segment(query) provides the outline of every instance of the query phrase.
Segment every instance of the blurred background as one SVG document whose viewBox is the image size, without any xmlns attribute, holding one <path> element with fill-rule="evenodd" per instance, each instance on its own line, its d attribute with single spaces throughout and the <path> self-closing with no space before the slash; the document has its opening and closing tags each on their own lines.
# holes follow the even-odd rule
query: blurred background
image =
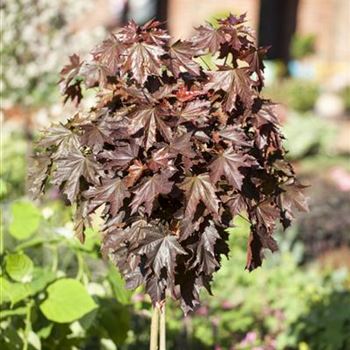
<svg viewBox="0 0 350 350">
<path fill-rule="evenodd" d="M 131 292 L 125 290 L 123 282 L 115 268 L 101 258 L 99 244 L 98 217 L 96 227 L 87 231 L 87 242 L 83 247 L 73 236 L 72 209 L 65 207 L 54 190 L 49 191 L 42 202 L 31 202 L 26 195 L 26 175 L 32 140 L 36 138 L 39 130 L 52 122 L 66 119 L 74 112 L 74 105 L 63 106 L 58 87 L 59 72 L 71 53 L 86 53 L 109 33 L 133 18 L 140 24 L 153 17 L 161 20 L 175 38 L 185 38 L 193 34 L 193 27 L 206 21 L 210 22 L 231 12 L 235 14 L 247 13 L 260 45 L 271 46 L 265 62 L 266 86 L 263 95 L 277 102 L 288 154 L 304 184 L 309 184 L 310 213 L 300 215 L 287 232 L 278 232 L 280 252 L 267 255 L 262 267 L 251 273 L 244 271 L 246 242 L 249 228 L 243 219 L 236 220 L 235 227 L 230 228 L 230 260 L 224 259 L 222 269 L 216 274 L 213 286 L 213 296 L 203 293 L 201 306 L 195 313 L 184 318 L 178 306 L 169 301 L 167 308 L 168 349 L 190 350 L 213 349 L 268 350 L 281 349 L 350 350 L 350 38 L 350 0 L 166 0 L 2 0 L 0 4 L 1 14 L 1 175 L 0 186 L 1 208 L 1 266 L 0 275 L 1 311 L 0 315 L 1 349 L 33 349 L 140 350 L 148 348 L 150 316 L 150 302 L 141 289 Z M 84 104 L 87 109 L 94 101 L 91 95 Z"/>
</svg>

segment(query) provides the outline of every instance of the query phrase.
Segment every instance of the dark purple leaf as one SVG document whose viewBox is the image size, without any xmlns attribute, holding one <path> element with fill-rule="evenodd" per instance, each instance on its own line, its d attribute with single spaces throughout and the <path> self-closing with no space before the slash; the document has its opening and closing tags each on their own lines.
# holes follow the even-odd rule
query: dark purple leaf
<svg viewBox="0 0 350 350">
<path fill-rule="evenodd" d="M 55 145 L 55 156 L 58 157 L 65 154 L 69 153 L 73 150 L 80 148 L 80 139 L 78 134 L 74 132 L 70 129 L 61 124 L 57 124 L 44 131 L 44 137 L 39 141 L 38 145 L 39 147 L 48 148 Z"/>
<path fill-rule="evenodd" d="M 205 117 L 208 117 L 209 113 L 210 104 L 209 101 L 201 100 L 195 100 L 187 103 L 186 105 L 177 115 L 179 118 L 179 124 L 186 122 L 191 122 L 196 125 L 198 125 L 202 123 Z"/>
<path fill-rule="evenodd" d="M 251 146 L 251 142 L 248 141 L 246 135 L 240 130 L 238 130 L 238 128 L 234 126 L 229 126 L 222 129 L 218 132 L 221 137 L 225 140 L 229 141 L 235 146 L 239 147 L 243 146 L 247 147 Z"/>
<path fill-rule="evenodd" d="M 112 179 L 103 179 L 101 185 L 97 185 L 88 189 L 83 194 L 85 198 L 90 199 L 90 206 L 94 209 L 104 204 L 109 204 L 109 211 L 112 216 L 116 216 L 123 204 L 123 199 L 130 197 L 130 193 L 121 179 L 117 178 Z"/>
<path fill-rule="evenodd" d="M 175 270 L 176 262 L 176 257 L 179 255 L 186 255 L 187 253 L 182 247 L 175 236 L 170 234 L 166 227 L 159 225 L 149 228 L 145 228 L 146 234 L 144 240 L 140 242 L 137 254 L 144 255 L 148 258 L 147 266 L 151 268 L 157 278 L 160 278 L 162 269 L 165 268 L 168 274 L 172 276 Z"/>
<path fill-rule="evenodd" d="M 114 149 L 116 150 L 104 150 L 99 154 L 99 158 L 102 159 L 108 160 L 108 165 L 111 167 L 123 168 L 135 159 L 138 155 L 139 150 L 139 146 L 133 141 L 130 143 L 121 144 Z"/>
<path fill-rule="evenodd" d="M 49 171 L 51 167 L 51 160 L 49 156 L 42 154 L 34 157 L 28 170 L 28 177 L 29 193 L 32 199 L 37 199 L 44 190 L 45 183 L 49 175 Z"/>
<path fill-rule="evenodd" d="M 76 54 L 74 54 L 69 57 L 70 63 L 63 67 L 63 68 L 60 73 L 61 77 L 61 78 L 60 82 L 64 81 L 66 87 L 70 84 L 72 80 L 76 78 L 79 73 L 81 67 L 83 62 L 81 61 L 79 56 Z"/>
<path fill-rule="evenodd" d="M 196 27 L 197 35 L 192 39 L 193 45 L 197 49 L 197 53 L 202 53 L 208 51 L 213 54 L 219 50 L 220 46 L 225 40 L 224 33 L 216 29 L 211 26 L 207 25 L 208 26 L 201 26 L 197 28 Z"/>
<path fill-rule="evenodd" d="M 241 189 L 242 185 L 243 178 L 243 174 L 239 170 L 240 167 L 249 167 L 254 164 L 253 158 L 245 154 L 236 151 L 231 147 L 220 153 L 210 165 L 210 176 L 211 180 L 215 183 L 220 180 L 221 176 L 225 176 L 225 177 L 230 185 L 237 189 Z"/>
<path fill-rule="evenodd" d="M 200 71 L 199 65 L 193 59 L 194 54 L 195 56 L 195 51 L 193 47 L 191 42 L 188 42 L 179 40 L 170 47 L 169 52 L 171 63 L 170 61 L 170 66 L 173 73 L 177 78 L 181 71 L 181 67 L 186 71 L 194 75 L 199 75 Z"/>
<path fill-rule="evenodd" d="M 87 124 L 82 126 L 83 134 L 81 137 L 81 143 L 82 145 L 86 145 L 97 151 L 103 150 L 103 146 L 105 142 L 109 142 L 110 141 L 110 137 L 111 131 L 107 126 L 107 125 L 91 123 L 92 124 Z"/>
<path fill-rule="evenodd" d="M 257 74 L 259 83 L 259 87 L 262 87 L 264 83 L 263 71 L 264 71 L 263 57 L 264 57 L 268 50 L 268 48 L 266 48 L 262 47 L 257 49 L 256 48 L 252 48 L 244 52 L 242 59 L 248 63 L 250 72 L 254 72 Z"/>
<path fill-rule="evenodd" d="M 93 161 L 90 156 L 85 156 L 78 150 L 71 150 L 69 153 L 55 160 L 57 169 L 55 171 L 52 179 L 52 183 L 57 186 L 59 186 L 64 183 L 63 188 L 63 192 L 67 197 L 71 204 L 73 203 L 77 196 L 80 190 L 80 176 L 84 177 L 87 182 L 94 183 L 98 183 L 98 175 L 100 171 L 100 165 Z"/>
<path fill-rule="evenodd" d="M 211 223 L 205 229 L 201 235 L 200 239 L 196 248 L 196 259 L 194 265 L 198 264 L 199 268 L 199 273 L 203 273 L 207 275 L 210 275 L 217 270 L 220 265 L 216 257 L 215 249 L 215 244 L 217 240 L 221 238 L 214 225 Z"/>
<path fill-rule="evenodd" d="M 226 69 L 208 73 L 210 80 L 206 85 L 206 87 L 208 90 L 212 89 L 216 91 L 221 90 L 226 92 L 226 100 L 224 105 L 227 112 L 231 111 L 235 106 L 236 101 L 238 96 L 247 107 L 251 107 L 255 95 L 252 86 L 253 82 L 250 78 L 248 70 L 245 68 L 237 68 L 235 69 Z"/>
<path fill-rule="evenodd" d="M 146 80 L 149 75 L 160 75 L 160 71 L 161 65 L 160 56 L 164 54 L 164 51 L 161 47 L 154 45 L 147 44 L 140 42 L 133 44 L 133 45 L 126 54 L 127 54 L 127 59 L 123 71 L 128 72 L 130 70 L 134 78 L 138 83 L 143 84 Z"/>
<path fill-rule="evenodd" d="M 104 42 L 93 51 L 93 55 L 95 60 L 106 67 L 109 75 L 115 75 L 117 71 L 119 64 L 123 61 L 125 56 L 123 54 L 125 50 L 125 46 L 118 41 L 115 36 L 111 35 L 109 39 L 102 41 Z"/>
<path fill-rule="evenodd" d="M 185 216 L 192 217 L 196 211 L 198 205 L 200 201 L 207 207 L 210 212 L 215 216 L 218 214 L 218 205 L 219 201 L 215 193 L 215 189 L 208 174 L 200 174 L 202 175 L 197 175 L 186 177 L 184 181 L 178 186 L 185 192 L 186 202 L 186 206 Z"/>
<path fill-rule="evenodd" d="M 145 208 L 145 212 L 150 215 L 152 211 L 153 203 L 156 197 L 160 194 L 168 194 L 171 190 L 173 185 L 164 174 L 156 174 L 150 178 L 144 183 L 139 186 L 134 192 L 135 195 L 131 203 L 132 210 L 132 214 L 136 212 L 139 207 L 143 204 Z"/>
<path fill-rule="evenodd" d="M 288 216 L 290 219 L 294 218 L 293 212 L 296 210 L 301 211 L 307 212 L 309 209 L 307 201 L 307 196 L 306 198 L 304 194 L 304 190 L 308 187 L 296 182 L 290 182 L 280 186 L 283 191 L 280 197 L 282 209 L 286 211 Z"/>
<path fill-rule="evenodd" d="M 149 106 L 145 105 L 146 106 L 140 106 L 130 117 L 130 126 L 129 131 L 133 134 L 137 133 L 140 129 L 143 129 L 143 143 L 146 150 L 147 150 L 155 144 L 157 131 L 163 136 L 164 140 L 169 141 L 172 139 L 172 133 L 171 128 L 167 125 L 159 111 L 156 107 Z"/>
</svg>

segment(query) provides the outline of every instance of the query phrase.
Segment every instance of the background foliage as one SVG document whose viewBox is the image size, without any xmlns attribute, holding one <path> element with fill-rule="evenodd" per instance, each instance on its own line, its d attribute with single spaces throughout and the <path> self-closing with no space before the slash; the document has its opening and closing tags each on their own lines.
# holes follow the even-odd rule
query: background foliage
<svg viewBox="0 0 350 350">
<path fill-rule="evenodd" d="M 2 104 L 10 106 L 17 102 L 28 107 L 49 105 L 56 101 L 58 96 L 57 83 L 59 79 L 58 69 L 67 56 L 77 49 L 82 53 L 99 38 L 103 37 L 104 29 L 97 28 L 92 31 L 76 31 L 72 24 L 79 17 L 83 15 L 94 3 L 90 0 L 85 1 L 63 0 L 54 1 L 40 0 L 14 0 L 2 2 L 0 10 L 2 19 L 1 32 L 2 44 L 0 50 L 2 59 L 1 90 Z"/>
</svg>

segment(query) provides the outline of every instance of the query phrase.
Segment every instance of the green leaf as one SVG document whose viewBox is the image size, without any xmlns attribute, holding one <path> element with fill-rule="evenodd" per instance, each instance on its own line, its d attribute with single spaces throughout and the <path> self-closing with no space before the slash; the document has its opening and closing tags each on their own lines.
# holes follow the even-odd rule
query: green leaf
<svg viewBox="0 0 350 350">
<path fill-rule="evenodd" d="M 0 277 L 0 283 L 1 289 L 0 298 L 1 304 L 8 302 L 9 302 L 13 305 L 29 296 L 30 294 L 30 289 L 28 285 L 29 284 L 17 283 L 13 283 L 9 281 L 3 277 Z"/>
<path fill-rule="evenodd" d="M 80 318 L 97 307 L 97 305 L 87 292 L 85 288 L 81 283 L 74 279 L 64 278 L 55 282 L 47 288 L 48 298 L 41 303 L 40 308 L 46 318 L 52 321 L 60 323 L 69 323 Z"/>
<path fill-rule="evenodd" d="M 1 285 L 0 292 L 0 305 L 7 302 L 11 300 L 9 295 L 11 282 L 10 282 L 2 276 L 0 278 L 0 287 Z"/>
<path fill-rule="evenodd" d="M 45 243 L 46 244 L 54 244 L 59 242 L 63 240 L 63 238 L 59 237 L 47 238 L 49 237 L 37 237 L 35 236 L 29 240 L 23 242 L 17 245 L 16 244 L 15 251 L 20 251 L 24 249 L 30 248 L 42 245 Z"/>
<path fill-rule="evenodd" d="M 35 332 L 31 331 L 28 334 L 28 342 L 33 348 L 37 350 L 41 350 L 41 342 L 39 337 Z"/>
<path fill-rule="evenodd" d="M 38 293 L 44 289 L 49 283 L 53 282 L 56 278 L 56 273 L 48 269 L 38 268 L 37 267 L 34 271 L 33 275 L 33 279 L 30 283 L 30 291 L 31 295 L 34 295 Z"/>
<path fill-rule="evenodd" d="M 12 214 L 12 222 L 9 228 L 10 234 L 19 240 L 23 240 L 29 238 L 38 228 L 40 223 L 41 217 L 41 213 L 31 202 L 24 200 L 17 202 L 13 203 L 11 208 Z"/>
<path fill-rule="evenodd" d="M 56 277 L 55 273 L 47 269 L 36 268 L 33 273 L 33 280 L 29 283 L 19 283 L 11 282 L 3 277 L 0 277 L 0 298 L 1 304 L 9 302 L 13 305 L 29 296 L 32 296 L 42 291 L 49 283 L 53 281 Z"/>
<path fill-rule="evenodd" d="M 107 332 L 108 336 L 115 344 L 119 345 L 124 343 L 127 336 L 128 331 L 130 327 L 130 315 L 129 311 L 127 307 L 122 305 L 116 301 L 112 299 L 100 299 L 99 303 L 100 307 L 98 315 L 98 322 L 99 328 L 103 329 Z"/>
<path fill-rule="evenodd" d="M 14 281 L 25 283 L 31 281 L 32 277 L 33 269 L 33 263 L 31 259 L 26 255 L 22 253 L 18 253 L 16 254 L 11 254 L 6 257 L 6 263 L 5 267 L 8 274 Z"/>
<path fill-rule="evenodd" d="M 118 272 L 114 266 L 111 266 L 110 270 L 108 274 L 108 279 L 110 283 L 115 297 L 121 304 L 125 305 L 130 304 L 130 297 L 132 293 L 128 290 L 125 287 L 125 283 L 119 272 Z"/>
<path fill-rule="evenodd" d="M 37 331 L 36 332 L 39 337 L 43 339 L 47 339 L 50 335 L 54 324 L 53 323 L 49 323 L 49 324 L 43 327 Z"/>
<path fill-rule="evenodd" d="M 82 328 L 86 331 L 92 326 L 96 323 L 96 318 L 100 309 L 100 307 L 98 307 L 91 312 L 82 317 L 79 321 L 78 321 Z"/>
</svg>

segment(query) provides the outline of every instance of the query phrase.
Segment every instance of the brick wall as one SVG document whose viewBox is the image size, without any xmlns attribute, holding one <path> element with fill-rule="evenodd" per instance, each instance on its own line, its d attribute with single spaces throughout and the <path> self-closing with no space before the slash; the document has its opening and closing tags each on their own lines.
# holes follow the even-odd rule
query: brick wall
<svg viewBox="0 0 350 350">
<path fill-rule="evenodd" d="M 185 38 L 190 36 L 193 31 L 193 27 L 201 24 L 205 21 L 216 15 L 221 15 L 224 11 L 229 11 L 235 14 L 239 14 L 247 12 L 249 23 L 256 30 L 259 16 L 259 0 L 169 0 L 168 19 L 170 33 L 176 38 Z"/>
<path fill-rule="evenodd" d="M 350 36 L 349 32 L 350 16 L 350 0 L 300 0 L 299 3 L 297 29 L 298 32 L 304 34 L 316 34 L 316 45 L 317 55 L 321 60 L 330 61 L 348 61 L 350 66 Z"/>
<path fill-rule="evenodd" d="M 350 21 L 350 0 L 299 0 L 299 4 L 297 22 L 297 31 L 303 34 L 316 34 L 316 57 L 321 60 L 330 62 L 334 61 L 349 62 L 350 67 L 350 33 L 349 29 Z M 237 14 L 247 12 L 250 25 L 257 31 L 259 19 L 260 0 L 169 0 L 168 19 L 169 28 L 172 34 L 176 38 L 185 38 L 191 35 L 193 26 L 197 26 L 206 20 L 225 11 L 230 11 Z"/>
</svg>

